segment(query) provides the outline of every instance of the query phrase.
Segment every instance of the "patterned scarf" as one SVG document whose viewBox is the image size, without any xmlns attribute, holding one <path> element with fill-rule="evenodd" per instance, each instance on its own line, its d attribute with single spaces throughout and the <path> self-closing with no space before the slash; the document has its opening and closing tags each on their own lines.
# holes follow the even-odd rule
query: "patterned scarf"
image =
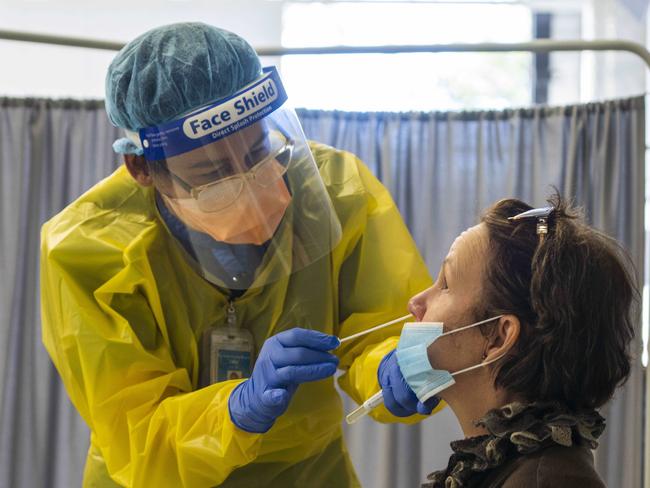
<svg viewBox="0 0 650 488">
<path fill-rule="evenodd" d="M 577 413 L 571 411 L 557 403 L 539 403 L 525 404 L 515 402 L 498 409 L 489 411 L 486 416 L 476 422 L 477 426 L 485 427 L 489 434 L 451 442 L 453 453 L 445 470 L 434 472 L 427 476 L 428 482 L 423 484 L 421 488 L 466 488 L 477 484 L 493 469 L 516 457 L 532 453 L 555 444 L 569 447 L 575 443 L 580 445 L 584 443 L 594 450 L 598 446 L 597 440 L 605 428 L 605 419 L 594 410 Z"/>
</svg>

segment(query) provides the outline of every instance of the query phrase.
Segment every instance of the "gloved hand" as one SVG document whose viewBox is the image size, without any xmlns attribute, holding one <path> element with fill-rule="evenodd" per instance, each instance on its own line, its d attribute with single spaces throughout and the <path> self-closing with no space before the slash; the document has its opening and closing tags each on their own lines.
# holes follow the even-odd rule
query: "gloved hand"
<svg viewBox="0 0 650 488">
<path fill-rule="evenodd" d="M 295 328 L 277 334 L 264 342 L 250 378 L 238 385 L 232 392 L 229 398 L 229 413 L 234 424 L 241 429 L 253 433 L 263 433 L 269 430 L 277 418 L 285 412 L 299 384 L 324 379 L 335 373 L 339 360 L 335 355 L 325 352 L 336 348 L 340 343 L 337 337 L 328 335 L 317 331 Z"/>
<path fill-rule="evenodd" d="M 384 356 L 378 368 L 378 380 L 382 390 L 384 404 L 393 415 L 400 417 L 406 417 L 418 413 L 425 415 L 429 415 L 438 404 L 440 400 L 436 397 L 432 397 L 423 403 L 419 401 L 417 397 L 405 380 L 399 368 L 394 350 Z"/>
</svg>

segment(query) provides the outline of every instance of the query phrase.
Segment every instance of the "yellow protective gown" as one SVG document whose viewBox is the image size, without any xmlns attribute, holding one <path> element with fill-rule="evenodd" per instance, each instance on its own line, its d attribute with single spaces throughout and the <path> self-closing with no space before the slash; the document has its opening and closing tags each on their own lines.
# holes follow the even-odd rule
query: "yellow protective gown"
<svg viewBox="0 0 650 488">
<path fill-rule="evenodd" d="M 225 323 L 227 296 L 193 272 L 157 212 L 152 188 L 140 187 L 123 167 L 91 189 L 43 226 L 41 264 L 43 340 L 73 403 L 92 431 L 84 478 L 84 487 L 130 486 L 143 487 L 278 486 L 342 487 L 359 486 L 342 440 L 342 403 L 331 379 L 300 385 L 286 413 L 264 434 L 251 434 L 238 429 L 230 420 L 227 403 L 230 392 L 241 380 L 231 380 L 198 389 L 200 337 L 207 328 Z M 330 255 L 278 282 L 249 290 L 234 302 L 239 324 L 252 332 L 258 348 L 270 336 L 292 327 L 310 328 L 343 337 L 403 315 L 408 298 L 431 284 L 429 274 L 387 190 L 371 174 L 355 156 L 323 145 L 310 145 L 342 226 L 343 240 Z M 364 337 L 337 350 L 344 373 L 339 384 L 358 403 L 380 390 L 375 372 L 383 356 L 397 345 L 398 325 Z M 378 421 L 398 421 L 382 406 L 372 414 Z M 416 415 L 404 421 L 414 422 L 423 418 Z"/>
</svg>

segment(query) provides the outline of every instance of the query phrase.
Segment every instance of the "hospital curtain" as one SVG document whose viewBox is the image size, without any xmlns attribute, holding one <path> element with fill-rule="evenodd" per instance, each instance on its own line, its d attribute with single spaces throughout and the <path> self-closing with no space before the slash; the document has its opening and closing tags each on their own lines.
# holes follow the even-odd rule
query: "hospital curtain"
<svg viewBox="0 0 650 488">
<path fill-rule="evenodd" d="M 307 137 L 356 153 L 390 190 L 434 277 L 451 243 L 460 232 L 475 224 L 481 211 L 498 199 L 515 196 L 536 206 L 543 206 L 553 186 L 584 209 L 589 222 L 622 242 L 629 252 L 642 282 L 644 243 L 644 223 L 645 105 L 643 97 L 556 108 L 543 107 L 500 111 L 412 113 L 350 113 L 300 110 L 299 114 Z M 348 446 L 363 485 L 376 488 L 417 487 L 427 473 L 445 467 L 450 453 L 449 442 L 463 436 L 449 408 L 417 426 L 380 425 L 366 418 L 345 430 Z M 597 468 L 607 485 L 613 487 L 637 488 L 641 486 L 643 426 L 643 371 L 640 363 L 642 349 L 641 326 L 639 311 L 633 352 L 636 358 L 628 383 L 602 412 L 607 421 L 607 427 L 596 455 Z M 347 410 L 354 407 L 344 395 Z"/>
<path fill-rule="evenodd" d="M 432 272 L 436 270 L 449 245 L 459 232 L 476 222 L 477 214 L 496 199 L 513 195 L 540 206 L 554 185 L 584 207 L 591 222 L 625 243 L 639 272 L 643 269 L 644 141 L 644 98 L 637 98 L 559 108 L 539 108 L 493 112 L 357 113 L 298 111 L 308 137 L 358 154 L 391 191 Z M 38 291 L 39 234 L 42 223 L 115 168 L 118 160 L 109 148 L 119 132 L 109 124 L 100 101 L 0 99 L 0 276 L 3 282 L 0 292 L 0 487 L 79 487 L 89 438 L 87 428 L 72 407 L 41 343 Z M 427 473 L 446 465 L 450 442 L 462 435 L 449 409 L 417 426 L 380 425 L 366 419 L 346 429 L 347 442 L 364 487 L 418 487 Z M 637 361 L 627 385 L 603 412 L 608 424 L 597 458 L 598 469 L 610 487 L 641 487 L 642 393 L 642 369 Z M 640 322 L 634 351 L 641 357 Z M 353 407 L 346 397 L 346 408 Z"/>
<path fill-rule="evenodd" d="M 0 473 L 0 487 L 69 488 L 81 486 L 83 467 L 88 446 L 88 429 L 72 406 L 41 342 L 39 291 L 39 266 L 40 228 L 43 223 L 116 167 L 117 158 L 112 154 L 111 145 L 118 133 L 108 122 L 102 102 L 93 101 L 14 99 L 0 98 L 0 281 Z"/>
</svg>

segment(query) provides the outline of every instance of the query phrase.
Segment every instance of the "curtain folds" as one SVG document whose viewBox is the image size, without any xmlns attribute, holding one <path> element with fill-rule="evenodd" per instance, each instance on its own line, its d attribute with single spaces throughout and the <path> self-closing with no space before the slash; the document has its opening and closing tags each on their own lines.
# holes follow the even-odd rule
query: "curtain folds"
<svg viewBox="0 0 650 488">
<path fill-rule="evenodd" d="M 356 153 L 389 188 L 433 274 L 456 235 L 476 222 L 479 212 L 499 198 L 515 196 L 540 206 L 554 186 L 583 206 L 591 223 L 624 242 L 640 275 L 643 269 L 644 217 L 645 105 L 642 97 L 565 107 L 476 112 L 395 113 L 353 113 L 298 110 L 306 135 L 310 138 Z M 41 343 L 38 267 L 40 225 L 118 166 L 120 160 L 112 153 L 111 144 L 120 134 L 108 121 L 101 101 L 18 99 L 0 98 L 0 275 L 4 283 L 0 290 L 0 487 L 80 487 L 88 440 L 88 430 L 73 408 Z M 427 473 L 446 465 L 450 441 L 462 435 L 452 414 L 448 410 L 417 426 L 378 425 L 367 418 L 345 430 L 349 447 L 364 487 L 418 487 Z M 609 486 L 637 488 L 641 485 L 643 374 L 639 361 L 625 387 L 603 411 L 609 425 L 597 454 L 597 467 Z M 641 358 L 640 312 L 634 352 Z"/>
<path fill-rule="evenodd" d="M 357 154 L 389 188 L 434 277 L 451 243 L 459 233 L 476 223 L 479 213 L 497 199 L 515 197 L 541 207 L 554 187 L 583 207 L 590 223 L 618 239 L 628 249 L 642 284 L 644 241 L 645 97 L 626 99 L 562 107 L 539 107 L 498 111 L 407 113 L 354 113 L 299 110 L 299 116 L 308 137 Z M 364 487 L 417 487 L 426 474 L 447 464 L 450 441 L 463 436 L 451 412 L 447 409 L 428 421 L 414 427 L 377 425 L 368 419 L 345 429 L 349 447 Z M 627 384 L 603 411 L 608 425 L 596 456 L 597 467 L 608 486 L 636 488 L 641 486 L 643 427 L 643 372 L 640 362 L 642 347 L 641 317 L 639 309 L 634 350 L 637 359 Z"/>
</svg>

